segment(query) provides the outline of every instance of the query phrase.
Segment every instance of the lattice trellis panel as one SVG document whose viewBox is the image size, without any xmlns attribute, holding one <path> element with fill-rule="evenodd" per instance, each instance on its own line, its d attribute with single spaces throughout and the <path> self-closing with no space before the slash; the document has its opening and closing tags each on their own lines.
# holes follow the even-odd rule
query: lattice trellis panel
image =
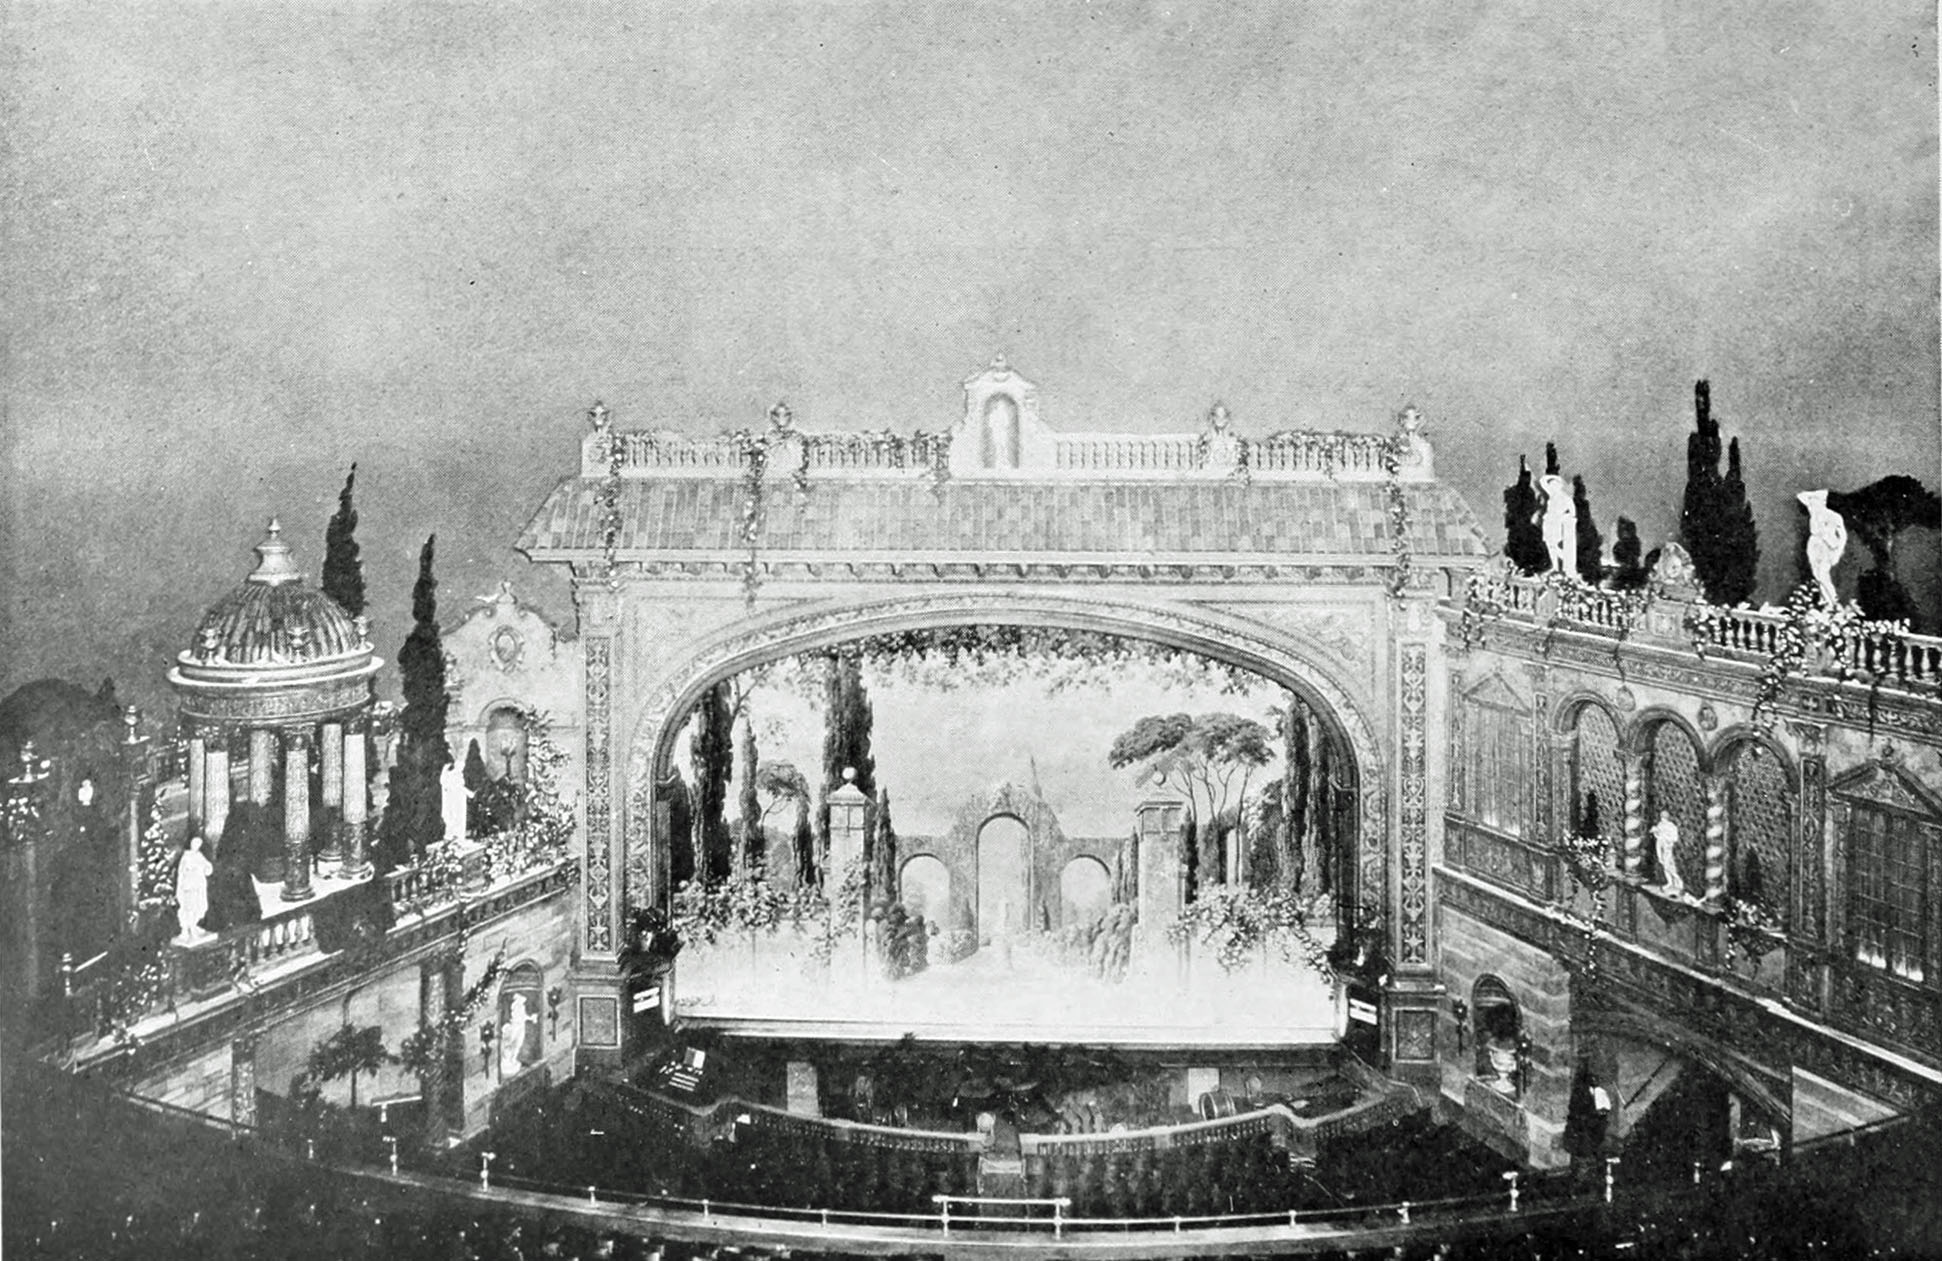
<svg viewBox="0 0 1942 1261">
<path fill-rule="evenodd" d="M 1786 770 L 1771 750 L 1754 742 L 1740 745 L 1726 762 L 1729 854 L 1729 891 L 1738 897 L 1756 894 L 1767 907 L 1784 917 L 1790 904 L 1790 839 L 1797 810 L 1797 796 Z M 1757 888 L 1748 887 L 1753 864 L 1757 864 Z"/>
<path fill-rule="evenodd" d="M 1686 890 L 1696 896 L 1705 893 L 1705 823 L 1704 792 L 1699 777 L 1697 750 L 1683 730 L 1668 721 L 1654 727 L 1650 743 L 1650 763 L 1646 780 L 1647 832 L 1657 821 L 1661 810 L 1668 812 L 1680 831 L 1675 855 Z"/>
<path fill-rule="evenodd" d="M 1571 796 L 1570 824 L 1581 831 L 1588 793 L 1596 796 L 1598 815 L 1598 835 L 1609 844 L 1614 863 L 1618 860 L 1623 848 L 1625 793 L 1618 730 L 1608 715 L 1596 706 L 1586 705 L 1577 711 L 1569 780 Z"/>
</svg>

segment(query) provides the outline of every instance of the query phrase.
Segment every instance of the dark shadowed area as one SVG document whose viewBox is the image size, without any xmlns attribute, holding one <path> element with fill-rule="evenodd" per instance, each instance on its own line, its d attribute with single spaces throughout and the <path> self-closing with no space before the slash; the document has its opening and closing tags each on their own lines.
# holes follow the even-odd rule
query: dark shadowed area
<svg viewBox="0 0 1942 1261">
<path fill-rule="evenodd" d="M 1708 376 L 1727 437 L 1740 438 L 1761 533 L 1766 597 L 1792 580 L 1797 491 L 1906 473 L 1942 483 L 1938 422 L 1936 21 L 1932 4 L 1684 6 L 1523 5 L 774 5 L 88 4 L 14 5 L 3 49 L 6 360 L 0 511 L 5 690 L 40 675 L 117 676 L 123 698 L 153 704 L 201 609 L 243 576 L 265 519 L 279 513 L 313 581 L 344 467 L 358 461 L 362 540 L 380 652 L 396 658 L 419 546 L 435 530 L 448 610 L 507 576 L 561 617 L 566 595 L 508 549 L 523 519 L 574 461 L 585 407 L 602 397 L 622 424 L 712 430 L 754 422 L 780 396 L 810 428 L 943 428 L 958 409 L 957 383 L 1000 349 L 1044 388 L 1044 418 L 1060 428 L 1180 430 L 1222 398 L 1243 430 L 1383 427 L 1406 400 L 1427 413 L 1443 471 L 1496 533 L 1502 486 L 1552 438 L 1608 535 L 1618 513 L 1637 518 L 1648 549 L 1676 527 L 1693 379 Z M 1903 573 L 1936 569 L 1934 544 L 1913 541 Z"/>
</svg>

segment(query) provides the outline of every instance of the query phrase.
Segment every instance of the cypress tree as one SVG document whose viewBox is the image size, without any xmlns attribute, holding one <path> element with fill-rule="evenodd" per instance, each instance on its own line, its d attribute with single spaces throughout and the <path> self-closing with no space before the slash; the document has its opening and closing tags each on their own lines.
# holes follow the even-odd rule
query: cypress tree
<svg viewBox="0 0 1942 1261">
<path fill-rule="evenodd" d="M 1726 474 L 1721 484 L 1719 511 L 1720 534 L 1718 592 L 1711 597 L 1715 603 L 1731 606 L 1750 601 L 1756 590 L 1759 551 L 1757 528 L 1744 484 L 1738 441 L 1734 438 L 1729 442 Z"/>
<path fill-rule="evenodd" d="M 1288 891 L 1299 893 L 1303 890 L 1312 773 L 1309 732 L 1302 701 L 1291 692 L 1287 694 L 1282 719 L 1282 735 L 1284 744 L 1283 813 L 1284 840 L 1282 869 Z"/>
<path fill-rule="evenodd" d="M 404 702 L 399 720 L 401 733 L 396 764 L 391 768 L 389 800 L 378 835 L 379 862 L 384 870 L 394 870 L 415 860 L 425 848 L 445 838 L 440 777 L 452 760 L 445 738 L 449 700 L 446 689 L 444 654 L 436 616 L 435 535 L 429 537 L 421 550 L 419 574 L 413 593 L 414 626 L 398 656 Z"/>
<path fill-rule="evenodd" d="M 486 795 L 491 783 L 491 776 L 486 770 L 479 741 L 475 738 L 469 741 L 463 768 L 463 780 L 467 793 L 467 812 L 466 831 L 468 836 L 482 835 L 485 830 L 483 816 L 487 804 Z"/>
<path fill-rule="evenodd" d="M 1573 475 L 1573 498 L 1576 515 L 1575 555 L 1578 574 L 1583 581 L 1596 585 L 1603 579 L 1603 541 L 1590 508 L 1586 486 L 1582 475 Z"/>
<path fill-rule="evenodd" d="M 855 657 L 836 655 L 831 657 L 825 684 L 825 731 L 824 754 L 825 790 L 832 790 L 844 784 L 843 772 L 847 767 L 855 771 L 854 786 L 867 796 L 875 796 L 874 770 L 875 764 L 871 748 L 873 709 L 861 677 L 860 664 Z"/>
<path fill-rule="evenodd" d="M 1616 567 L 1612 582 L 1613 588 L 1621 590 L 1635 590 L 1643 587 L 1646 580 L 1646 573 L 1641 560 L 1642 547 L 1635 522 L 1621 515 L 1617 520 L 1615 540 L 1613 546 L 1613 557 Z"/>
<path fill-rule="evenodd" d="M 1546 464 L 1545 475 L 1550 476 L 1560 475 L 1561 468 L 1556 448 L 1555 442 L 1546 442 Z"/>
<path fill-rule="evenodd" d="M 1709 602 L 1725 606 L 1750 600 L 1756 585 L 1758 549 L 1757 535 L 1740 468 L 1736 440 L 1729 449 L 1726 475 L 1720 473 L 1722 449 L 1719 424 L 1711 413 L 1709 385 L 1704 379 L 1695 384 L 1695 431 L 1688 436 L 1688 478 L 1681 509 L 1680 533 Z"/>
<path fill-rule="evenodd" d="M 321 591 L 353 616 L 364 614 L 366 606 L 366 594 L 359 547 L 355 535 L 359 517 L 352 501 L 356 467 L 353 462 L 340 493 L 338 509 L 327 524 L 325 550 L 321 579 Z"/>
<path fill-rule="evenodd" d="M 690 744 L 696 778 L 695 825 L 695 849 L 701 877 L 710 883 L 725 880 L 732 874 L 732 847 L 724 812 L 728 783 L 733 771 L 732 716 L 728 684 L 724 680 L 705 692 L 698 707 L 699 723 Z"/>
<path fill-rule="evenodd" d="M 1538 519 L 1538 496 L 1526 459 L 1520 455 L 1518 479 L 1504 491 L 1505 554 L 1521 573 L 1528 575 L 1542 572 L 1549 568 L 1549 560 Z"/>
<path fill-rule="evenodd" d="M 739 808 L 742 838 L 742 866 L 750 871 L 766 864 L 766 839 L 757 787 L 758 752 L 751 720 L 745 716 L 737 726 L 738 760 L 742 770 L 739 786 Z"/>
<path fill-rule="evenodd" d="M 696 851 L 694 845 L 694 814 L 688 786 L 678 771 L 673 771 L 657 790 L 657 796 L 668 803 L 670 844 L 669 865 L 669 887 L 677 890 L 694 879 L 696 868 Z"/>
<path fill-rule="evenodd" d="M 898 841 L 890 816 L 890 796 L 886 788 L 880 795 L 874 820 L 870 881 L 873 895 L 879 901 L 894 902 L 898 900 L 897 880 L 897 863 Z"/>
</svg>

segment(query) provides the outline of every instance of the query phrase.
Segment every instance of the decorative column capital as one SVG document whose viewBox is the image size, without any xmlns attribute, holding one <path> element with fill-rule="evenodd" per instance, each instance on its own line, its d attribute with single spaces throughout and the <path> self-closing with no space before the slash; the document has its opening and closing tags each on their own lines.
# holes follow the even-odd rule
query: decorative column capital
<svg viewBox="0 0 1942 1261">
<path fill-rule="evenodd" d="M 1804 720 L 1790 720 L 1785 724 L 1798 743 L 1801 757 L 1821 757 L 1824 753 L 1827 725 L 1823 722 Z"/>
</svg>

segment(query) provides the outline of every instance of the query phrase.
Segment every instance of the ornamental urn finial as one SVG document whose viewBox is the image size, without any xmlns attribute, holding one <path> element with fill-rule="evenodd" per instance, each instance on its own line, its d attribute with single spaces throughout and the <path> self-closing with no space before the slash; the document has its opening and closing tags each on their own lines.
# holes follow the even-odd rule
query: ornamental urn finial
<svg viewBox="0 0 1942 1261">
<path fill-rule="evenodd" d="M 603 402 L 597 400 L 587 414 L 596 432 L 606 432 L 610 422 L 610 414 Z"/>
<path fill-rule="evenodd" d="M 276 586 L 300 580 L 302 575 L 291 560 L 289 546 L 282 541 L 280 521 L 273 517 L 268 526 L 266 537 L 254 548 L 260 560 L 256 569 L 246 581 L 261 585 Z"/>
<path fill-rule="evenodd" d="M 793 425 L 793 414 L 785 401 L 779 401 L 768 410 L 768 417 L 773 428 L 778 431 L 788 431 Z"/>
<path fill-rule="evenodd" d="M 1208 415 L 1209 424 L 1213 431 L 1217 433 L 1223 432 L 1228 428 L 1231 419 L 1229 411 L 1222 402 L 1216 401 L 1213 405 Z"/>
</svg>

